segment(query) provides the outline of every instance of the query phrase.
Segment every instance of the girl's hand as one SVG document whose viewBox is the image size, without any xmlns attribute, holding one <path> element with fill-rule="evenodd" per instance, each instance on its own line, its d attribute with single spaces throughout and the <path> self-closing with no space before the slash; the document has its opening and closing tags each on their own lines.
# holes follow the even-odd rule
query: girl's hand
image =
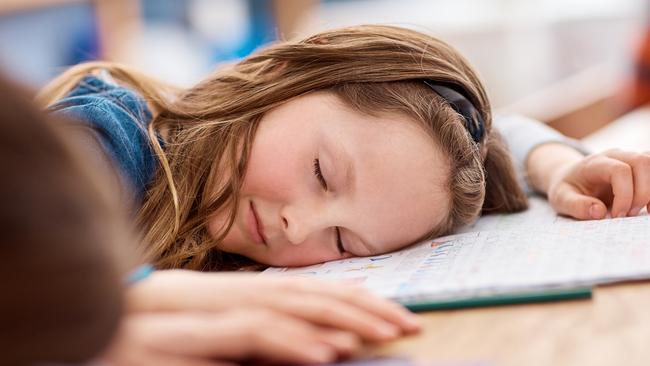
<svg viewBox="0 0 650 366">
<path fill-rule="evenodd" d="M 128 315 L 123 320 L 114 342 L 105 353 L 101 361 L 109 365 L 129 366 L 148 365 L 167 366 L 228 366 L 238 361 L 256 360 L 275 363 L 311 364 L 316 363 L 331 362 L 340 357 L 347 357 L 360 348 L 359 338 L 350 333 L 317 327 L 305 321 L 273 311 L 251 308 L 245 308 L 216 313 L 210 312 L 138 313 Z"/>
<path fill-rule="evenodd" d="M 548 195 L 550 204 L 560 213 L 580 219 L 600 219 L 605 217 L 609 206 L 612 217 L 636 216 L 644 208 L 650 208 L 650 154 L 638 153 L 619 150 L 610 150 L 605 152 L 588 156 L 564 169 L 559 171 L 550 184 Z"/>
<path fill-rule="evenodd" d="M 350 332 L 367 341 L 385 341 L 394 339 L 404 334 L 417 332 L 420 328 L 416 316 L 397 304 L 372 294 L 362 288 L 346 284 L 300 278 L 278 277 L 265 277 L 250 273 L 205 273 L 181 270 L 165 270 L 157 272 L 129 289 L 128 298 L 130 312 L 149 311 L 197 311 L 217 312 L 233 310 L 251 306 L 265 309 L 317 325 Z M 268 331 L 273 333 L 273 327 L 269 327 Z"/>
</svg>

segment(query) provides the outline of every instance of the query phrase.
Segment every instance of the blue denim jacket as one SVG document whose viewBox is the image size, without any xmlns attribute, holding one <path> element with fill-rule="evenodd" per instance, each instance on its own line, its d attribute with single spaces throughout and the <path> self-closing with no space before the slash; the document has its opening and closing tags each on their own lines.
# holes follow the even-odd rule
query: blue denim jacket
<svg viewBox="0 0 650 366">
<path fill-rule="evenodd" d="M 137 205 L 141 203 L 146 188 L 153 176 L 157 165 L 157 161 L 148 139 L 147 132 L 147 127 L 153 117 L 142 96 L 131 90 L 104 80 L 96 76 L 88 75 L 83 78 L 65 97 L 50 107 L 50 112 L 69 118 L 74 119 L 87 124 L 95 131 L 103 149 L 112 160 L 126 184 L 132 189 Z"/>
</svg>

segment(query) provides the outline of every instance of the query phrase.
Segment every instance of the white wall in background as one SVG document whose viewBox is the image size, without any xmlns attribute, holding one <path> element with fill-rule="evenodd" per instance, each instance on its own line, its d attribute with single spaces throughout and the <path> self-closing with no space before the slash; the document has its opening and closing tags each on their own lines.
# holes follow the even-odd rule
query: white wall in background
<svg viewBox="0 0 650 366">
<path fill-rule="evenodd" d="M 384 0 L 324 1 L 311 16 L 302 22 L 301 33 L 310 33 L 330 28 L 367 23 L 379 23 L 405 26 L 432 34 L 454 45 L 476 66 L 485 81 L 495 106 L 505 105 L 561 79 L 597 64 L 610 63 L 614 68 L 625 69 L 635 46 L 638 33 L 647 19 L 644 14 L 648 11 L 645 0 L 543 0 L 404 0 L 398 1 Z"/>
</svg>

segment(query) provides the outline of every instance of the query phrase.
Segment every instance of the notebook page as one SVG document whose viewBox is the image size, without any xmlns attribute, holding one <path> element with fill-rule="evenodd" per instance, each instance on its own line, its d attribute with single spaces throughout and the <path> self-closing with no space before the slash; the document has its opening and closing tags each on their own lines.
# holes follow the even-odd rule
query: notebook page
<svg viewBox="0 0 650 366">
<path fill-rule="evenodd" d="M 532 198 L 530 210 L 517 214 L 485 216 L 473 225 L 464 229 L 458 234 L 423 242 L 393 253 L 371 257 L 352 258 L 299 268 L 271 268 L 263 273 L 306 276 L 358 283 L 383 296 L 401 301 L 448 299 L 528 291 L 577 285 L 588 285 L 633 279 L 650 278 L 650 217 L 646 215 L 636 217 L 588 221 L 577 221 L 557 216 L 544 199 Z"/>
</svg>

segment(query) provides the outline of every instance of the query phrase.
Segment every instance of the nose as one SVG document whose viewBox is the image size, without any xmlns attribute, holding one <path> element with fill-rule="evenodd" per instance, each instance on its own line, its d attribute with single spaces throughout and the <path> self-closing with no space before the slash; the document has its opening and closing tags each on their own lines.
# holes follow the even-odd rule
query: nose
<svg viewBox="0 0 650 366">
<path fill-rule="evenodd" d="M 294 206 L 286 206 L 282 208 L 280 214 L 282 227 L 288 241 L 296 245 L 300 244 L 306 241 L 309 236 L 313 233 L 328 227 L 326 216 L 324 210 L 319 210 L 314 208 Z"/>
</svg>

